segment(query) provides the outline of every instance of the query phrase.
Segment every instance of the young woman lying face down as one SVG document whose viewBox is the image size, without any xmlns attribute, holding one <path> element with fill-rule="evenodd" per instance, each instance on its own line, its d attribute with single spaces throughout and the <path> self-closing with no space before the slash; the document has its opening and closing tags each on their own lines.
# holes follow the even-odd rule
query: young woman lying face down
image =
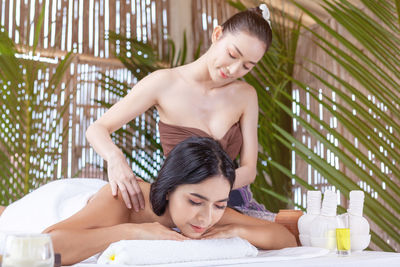
<svg viewBox="0 0 400 267">
<path fill-rule="evenodd" d="M 62 264 L 67 265 L 79 262 L 103 250 L 113 242 L 130 239 L 167 239 L 178 240 L 208 238 L 225 238 L 237 236 L 247 240 L 260 249 L 278 249 L 291 246 L 296 246 L 295 238 L 286 228 L 278 224 L 243 215 L 231 209 L 226 207 L 229 194 L 235 179 L 235 171 L 233 163 L 217 142 L 210 138 L 192 137 L 177 145 L 171 152 L 160 171 L 157 179 L 154 183 L 138 182 L 145 197 L 146 208 L 137 212 L 127 208 L 120 194 L 113 198 L 109 184 L 100 189 L 88 202 L 85 207 L 70 217 L 47 228 L 44 232 L 50 234 L 53 240 L 54 250 L 62 255 Z M 178 228 L 180 233 L 171 229 Z"/>
</svg>

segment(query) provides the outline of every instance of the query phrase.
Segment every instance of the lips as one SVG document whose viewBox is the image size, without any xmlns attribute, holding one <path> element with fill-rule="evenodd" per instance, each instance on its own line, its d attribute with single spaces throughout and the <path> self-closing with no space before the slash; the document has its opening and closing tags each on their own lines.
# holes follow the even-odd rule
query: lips
<svg viewBox="0 0 400 267">
<path fill-rule="evenodd" d="M 204 232 L 206 229 L 207 228 L 197 226 L 190 224 L 190 225 L 195 232 L 200 233 Z"/>
<path fill-rule="evenodd" d="M 221 70 L 220 71 L 220 76 L 225 79 L 229 77 Z"/>
</svg>

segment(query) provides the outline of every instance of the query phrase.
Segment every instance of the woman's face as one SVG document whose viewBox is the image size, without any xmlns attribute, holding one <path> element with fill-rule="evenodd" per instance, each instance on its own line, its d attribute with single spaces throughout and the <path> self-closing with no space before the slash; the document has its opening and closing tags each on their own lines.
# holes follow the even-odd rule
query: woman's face
<svg viewBox="0 0 400 267">
<path fill-rule="evenodd" d="M 264 55 L 266 47 L 264 43 L 256 37 L 243 31 L 233 33 L 227 32 L 222 33 L 222 28 L 219 26 L 214 29 L 212 39 L 213 43 L 209 51 L 208 64 L 209 72 L 212 80 L 217 81 L 223 81 L 230 82 L 242 77 L 249 72 L 262 57 Z"/>
<path fill-rule="evenodd" d="M 178 186 L 173 192 L 168 195 L 168 210 L 172 220 L 176 226 L 186 236 L 192 238 L 198 238 L 209 228 L 218 222 L 221 218 L 227 205 L 230 189 L 230 185 L 227 179 L 221 176 L 214 176 L 216 177 L 211 177 L 198 184 L 187 184 Z"/>
</svg>

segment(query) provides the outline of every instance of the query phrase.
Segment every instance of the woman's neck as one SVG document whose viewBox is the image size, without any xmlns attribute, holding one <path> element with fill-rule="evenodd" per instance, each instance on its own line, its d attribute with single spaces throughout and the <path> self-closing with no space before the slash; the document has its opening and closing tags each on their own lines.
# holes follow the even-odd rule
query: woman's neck
<svg viewBox="0 0 400 267">
<path fill-rule="evenodd" d="M 145 200 L 145 209 L 138 212 L 134 211 L 131 212 L 131 220 L 129 220 L 133 223 L 146 223 L 157 222 L 167 227 L 171 228 L 175 227 L 175 225 L 172 220 L 168 210 L 168 207 L 166 210 L 164 214 L 160 216 L 157 215 L 153 212 L 150 201 L 150 188 L 151 184 L 143 181 L 144 182 L 139 182 L 139 186 L 141 187 Z"/>
<path fill-rule="evenodd" d="M 212 80 L 209 70 L 207 62 L 207 52 L 195 61 L 177 68 L 177 70 L 181 77 L 186 81 L 202 87 L 208 90 L 215 89 L 222 87 L 228 83 L 224 81 L 217 82 Z"/>
</svg>

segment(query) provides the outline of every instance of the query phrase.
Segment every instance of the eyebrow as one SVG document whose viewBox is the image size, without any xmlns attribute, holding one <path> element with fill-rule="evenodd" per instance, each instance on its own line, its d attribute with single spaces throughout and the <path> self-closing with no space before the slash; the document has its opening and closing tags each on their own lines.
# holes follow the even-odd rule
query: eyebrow
<svg viewBox="0 0 400 267">
<path fill-rule="evenodd" d="M 233 45 L 238 53 L 241 55 L 239 56 L 243 56 L 243 55 L 236 45 Z M 251 64 L 256 65 L 256 62 L 250 61 L 248 62 L 251 63 Z"/>
<path fill-rule="evenodd" d="M 196 193 L 190 193 L 190 195 L 192 195 L 207 201 L 208 201 L 210 200 L 206 197 Z M 222 199 L 215 202 L 224 202 L 228 201 L 229 198 L 224 198 L 226 199 Z"/>
</svg>

